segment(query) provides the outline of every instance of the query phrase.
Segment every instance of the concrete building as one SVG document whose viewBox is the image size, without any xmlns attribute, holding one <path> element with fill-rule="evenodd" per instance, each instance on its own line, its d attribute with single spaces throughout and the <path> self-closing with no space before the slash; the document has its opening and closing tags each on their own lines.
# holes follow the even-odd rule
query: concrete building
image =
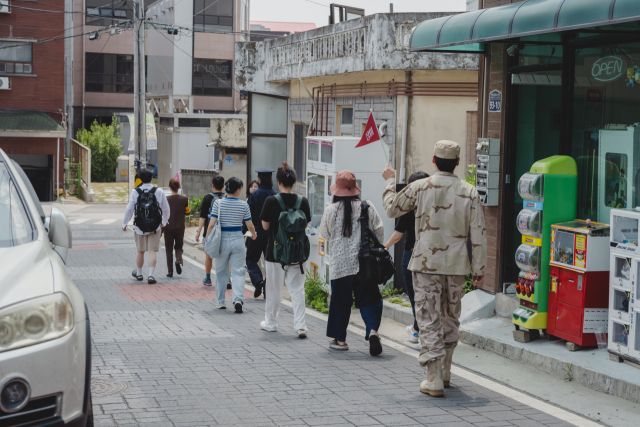
<svg viewBox="0 0 640 427">
<path fill-rule="evenodd" d="M 435 172 L 431 159 L 434 143 L 441 139 L 452 139 L 471 147 L 476 135 L 478 68 L 478 55 L 459 53 L 415 53 L 407 50 L 411 29 L 421 21 L 445 16 L 451 13 L 393 13 L 371 15 L 263 42 L 236 42 L 236 85 L 249 92 L 248 157 L 251 171 L 260 166 L 278 166 L 285 158 L 294 166 L 300 177 L 305 177 L 306 157 L 304 139 L 311 125 L 311 135 L 344 135 L 361 136 L 371 108 L 378 125 L 386 123 L 387 135 L 383 139 L 391 148 L 393 164 L 407 176 L 416 171 Z M 475 162 L 470 149 L 464 148 L 461 165 Z M 400 164 L 403 135 L 406 141 L 406 160 L 404 165 Z M 304 178 L 297 190 L 305 193 Z M 402 125 L 407 104 L 407 127 Z M 460 167 L 459 174 L 464 176 L 464 169 Z"/>
<path fill-rule="evenodd" d="M 315 23 L 282 22 L 262 21 L 250 21 L 250 28 L 251 32 L 250 41 L 262 41 L 283 36 L 311 30 L 316 28 Z"/>
<path fill-rule="evenodd" d="M 65 126 L 65 98 L 64 85 L 65 47 L 62 38 L 41 44 L 36 41 L 50 38 L 55 34 L 64 34 L 65 25 L 65 0 L 51 0 L 45 4 L 22 2 L 10 9 L 4 6 L 0 9 L 0 148 L 12 159 L 22 166 L 33 185 L 41 201 L 53 201 L 57 188 L 62 188 L 63 176 Z M 35 13 L 30 8 L 54 11 Z"/>
<path fill-rule="evenodd" d="M 153 23 L 147 32 L 147 96 L 148 112 L 154 114 L 158 128 L 158 185 L 167 185 L 170 178 L 183 169 L 196 170 L 216 170 L 229 176 L 246 174 L 246 135 L 237 142 L 236 134 L 246 132 L 246 101 L 234 82 L 234 42 L 248 40 L 249 22 L 248 0 L 159 0 L 148 7 L 147 18 Z M 178 34 L 169 34 L 169 29 L 175 29 Z"/>
</svg>

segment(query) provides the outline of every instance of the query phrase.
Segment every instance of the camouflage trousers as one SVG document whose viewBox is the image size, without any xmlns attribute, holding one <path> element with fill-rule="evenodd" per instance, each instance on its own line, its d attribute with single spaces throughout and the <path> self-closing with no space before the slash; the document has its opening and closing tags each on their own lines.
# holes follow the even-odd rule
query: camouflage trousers
<svg viewBox="0 0 640 427">
<path fill-rule="evenodd" d="M 461 312 L 461 300 L 466 277 L 462 275 L 435 275 L 413 272 L 413 282 L 415 294 L 415 314 L 419 329 L 419 337 L 422 348 L 419 357 L 420 366 L 425 366 L 432 361 L 436 361 L 444 356 L 446 348 L 456 347 L 458 341 L 459 319 Z"/>
</svg>

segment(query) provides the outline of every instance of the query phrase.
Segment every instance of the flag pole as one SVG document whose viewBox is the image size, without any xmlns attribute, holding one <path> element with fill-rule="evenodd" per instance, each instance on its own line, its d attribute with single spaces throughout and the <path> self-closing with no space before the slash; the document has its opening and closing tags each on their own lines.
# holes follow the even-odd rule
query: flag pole
<svg viewBox="0 0 640 427">
<path fill-rule="evenodd" d="M 383 149 L 383 153 L 385 157 L 386 161 L 386 164 L 390 164 L 389 158 L 388 155 L 388 149 L 385 145 L 384 141 L 383 141 L 381 136 L 379 136 L 380 140 L 382 149 Z M 374 124 L 379 135 L 379 131 L 377 125 L 377 124 L 375 121 L 375 117 L 371 116 L 373 117 Z M 370 109 L 370 113 L 372 116 L 373 111 L 374 110 Z"/>
</svg>

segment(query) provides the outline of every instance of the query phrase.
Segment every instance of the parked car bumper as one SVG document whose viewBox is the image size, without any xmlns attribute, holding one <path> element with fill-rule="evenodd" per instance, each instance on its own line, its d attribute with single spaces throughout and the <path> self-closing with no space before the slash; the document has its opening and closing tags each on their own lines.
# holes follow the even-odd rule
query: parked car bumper
<svg viewBox="0 0 640 427">
<path fill-rule="evenodd" d="M 42 406 L 51 404 L 55 395 L 57 399 L 57 407 L 53 418 L 50 412 L 36 412 L 30 426 L 85 426 L 90 402 L 90 382 L 91 350 L 89 320 L 87 315 L 85 320 L 76 323 L 70 333 L 58 339 L 27 347 L 0 353 L 0 385 L 13 378 L 21 378 L 29 383 L 31 390 L 30 403 L 42 402 Z M 0 414 L 0 425 L 9 425 L 14 417 L 3 420 Z M 16 415 L 29 409 L 29 405 L 22 410 L 10 415 Z"/>
</svg>

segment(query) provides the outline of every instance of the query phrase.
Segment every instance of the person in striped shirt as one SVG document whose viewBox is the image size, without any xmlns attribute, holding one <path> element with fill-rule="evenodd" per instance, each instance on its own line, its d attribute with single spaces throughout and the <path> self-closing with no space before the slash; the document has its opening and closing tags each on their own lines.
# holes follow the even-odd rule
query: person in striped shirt
<svg viewBox="0 0 640 427">
<path fill-rule="evenodd" d="M 251 233 L 252 239 L 256 239 L 257 235 L 253 224 L 249 207 L 245 201 L 239 199 L 244 184 L 239 178 L 233 177 L 228 179 L 224 187 L 227 197 L 223 199 L 215 200 L 210 211 L 210 220 L 207 235 L 211 233 L 217 221 L 220 221 L 221 235 L 220 255 L 215 259 L 216 279 L 216 290 L 219 309 L 226 309 L 225 299 L 227 279 L 231 268 L 233 302 L 236 313 L 241 313 L 244 301 L 243 293 L 244 289 L 246 265 L 245 261 L 246 253 L 242 230 L 243 222 Z"/>
</svg>

